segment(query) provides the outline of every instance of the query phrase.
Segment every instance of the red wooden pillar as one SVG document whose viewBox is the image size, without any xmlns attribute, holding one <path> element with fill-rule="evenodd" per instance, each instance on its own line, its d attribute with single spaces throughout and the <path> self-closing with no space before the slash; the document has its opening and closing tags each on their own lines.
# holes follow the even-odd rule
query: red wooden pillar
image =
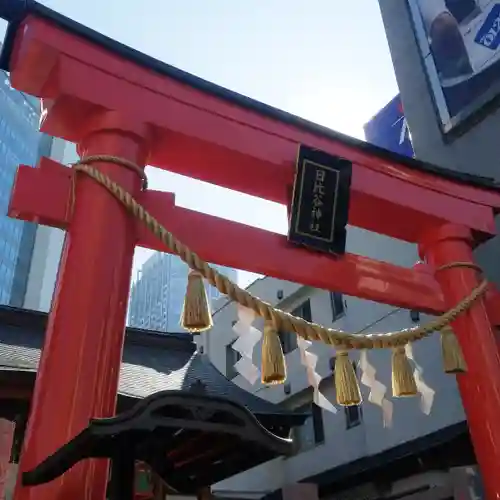
<svg viewBox="0 0 500 500">
<path fill-rule="evenodd" d="M 484 301 L 479 299 L 467 313 L 463 314 L 453 323 L 453 327 L 462 347 L 464 356 L 468 366 L 468 373 L 456 376 L 458 383 L 476 455 L 483 477 L 488 500 L 500 499 L 500 356 L 494 331 L 488 316 Z M 455 262 L 473 262 L 472 246 L 473 242 L 472 235 L 467 228 L 455 225 L 446 225 L 425 235 L 420 244 L 420 254 L 434 268 Z M 436 278 L 441 286 L 447 307 L 453 306 L 467 295 L 479 282 L 478 272 L 469 268 L 453 268 L 436 272 Z"/>
<path fill-rule="evenodd" d="M 136 242 L 134 221 L 127 215 L 124 209 L 105 189 L 83 174 L 77 174 L 73 216 L 67 233 L 43 351 L 37 378 L 20 467 L 21 472 L 32 468 L 83 429 L 91 417 L 112 416 L 115 410 L 119 371 L 123 346 L 127 306 L 134 249 Z M 134 125 L 113 112 L 103 112 L 90 123 L 78 148 L 81 155 L 107 154 L 125 158 L 144 167 L 148 153 L 146 125 Z M 104 500 L 107 480 L 107 463 L 103 461 L 85 461 L 58 479 L 45 485 L 29 488 L 18 486 L 15 495 L 15 500 Z M 114 164 L 101 163 L 94 165 L 133 194 L 137 195 L 142 187 L 138 173 Z"/>
</svg>

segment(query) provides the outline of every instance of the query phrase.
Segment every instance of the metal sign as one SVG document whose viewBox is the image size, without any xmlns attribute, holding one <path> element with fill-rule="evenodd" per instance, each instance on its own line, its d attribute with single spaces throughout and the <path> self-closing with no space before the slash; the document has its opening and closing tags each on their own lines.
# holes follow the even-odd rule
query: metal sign
<svg viewBox="0 0 500 500">
<path fill-rule="evenodd" d="M 352 166 L 350 161 L 330 154 L 301 145 L 298 156 L 290 216 L 288 240 L 293 243 L 306 246 L 319 251 L 337 254 L 344 254 L 346 245 L 346 227 L 348 220 L 349 201 Z"/>
</svg>

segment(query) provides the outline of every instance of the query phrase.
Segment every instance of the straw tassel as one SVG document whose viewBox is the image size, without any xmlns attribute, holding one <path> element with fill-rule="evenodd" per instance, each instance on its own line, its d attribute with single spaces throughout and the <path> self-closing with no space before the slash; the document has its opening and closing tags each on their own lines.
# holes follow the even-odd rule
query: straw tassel
<svg viewBox="0 0 500 500">
<path fill-rule="evenodd" d="M 261 380 L 263 384 L 272 385 L 281 384 L 285 382 L 286 378 L 286 365 L 282 347 L 277 328 L 272 320 L 267 320 L 264 325 L 264 329 L 262 345 L 261 370 Z"/>
<path fill-rule="evenodd" d="M 190 269 L 188 276 L 188 282 L 181 318 L 181 326 L 188 331 L 192 333 L 200 333 L 210 329 L 213 325 L 212 317 L 204 282 L 203 277 L 200 272 Z"/>
<path fill-rule="evenodd" d="M 407 356 L 405 346 L 398 346 L 393 348 L 392 355 L 392 389 L 394 397 L 404 397 L 417 395 L 418 391 L 414 375 L 414 370 Z"/>
<path fill-rule="evenodd" d="M 359 405 L 362 400 L 361 394 L 356 374 L 355 369 L 348 355 L 348 352 L 344 350 L 337 350 L 335 364 L 335 372 L 334 376 L 335 380 L 336 395 L 337 403 L 342 406 L 352 406 Z"/>
<path fill-rule="evenodd" d="M 467 372 L 467 366 L 458 340 L 451 327 L 446 327 L 440 331 L 442 356 L 444 371 L 450 374 L 463 373 Z"/>
</svg>

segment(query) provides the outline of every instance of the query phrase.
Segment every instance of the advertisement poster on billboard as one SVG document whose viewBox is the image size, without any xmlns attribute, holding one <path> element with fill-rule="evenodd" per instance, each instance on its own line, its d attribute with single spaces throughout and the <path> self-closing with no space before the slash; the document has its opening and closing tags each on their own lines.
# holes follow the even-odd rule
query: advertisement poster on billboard
<svg viewBox="0 0 500 500">
<path fill-rule="evenodd" d="M 408 0 L 414 24 L 415 32 L 440 119 L 443 131 L 448 132 L 494 98 L 500 91 L 500 1 L 492 0 Z"/>
</svg>

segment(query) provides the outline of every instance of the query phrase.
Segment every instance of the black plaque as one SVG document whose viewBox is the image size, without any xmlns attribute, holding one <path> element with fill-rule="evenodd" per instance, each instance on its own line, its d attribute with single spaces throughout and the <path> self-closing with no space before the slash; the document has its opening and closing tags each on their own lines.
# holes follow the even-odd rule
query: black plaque
<svg viewBox="0 0 500 500">
<path fill-rule="evenodd" d="M 302 145 L 299 149 L 291 208 L 288 240 L 292 243 L 305 246 L 319 251 L 337 254 L 344 254 L 346 245 L 346 226 L 348 222 L 348 218 L 352 165 L 351 161 Z"/>
</svg>

